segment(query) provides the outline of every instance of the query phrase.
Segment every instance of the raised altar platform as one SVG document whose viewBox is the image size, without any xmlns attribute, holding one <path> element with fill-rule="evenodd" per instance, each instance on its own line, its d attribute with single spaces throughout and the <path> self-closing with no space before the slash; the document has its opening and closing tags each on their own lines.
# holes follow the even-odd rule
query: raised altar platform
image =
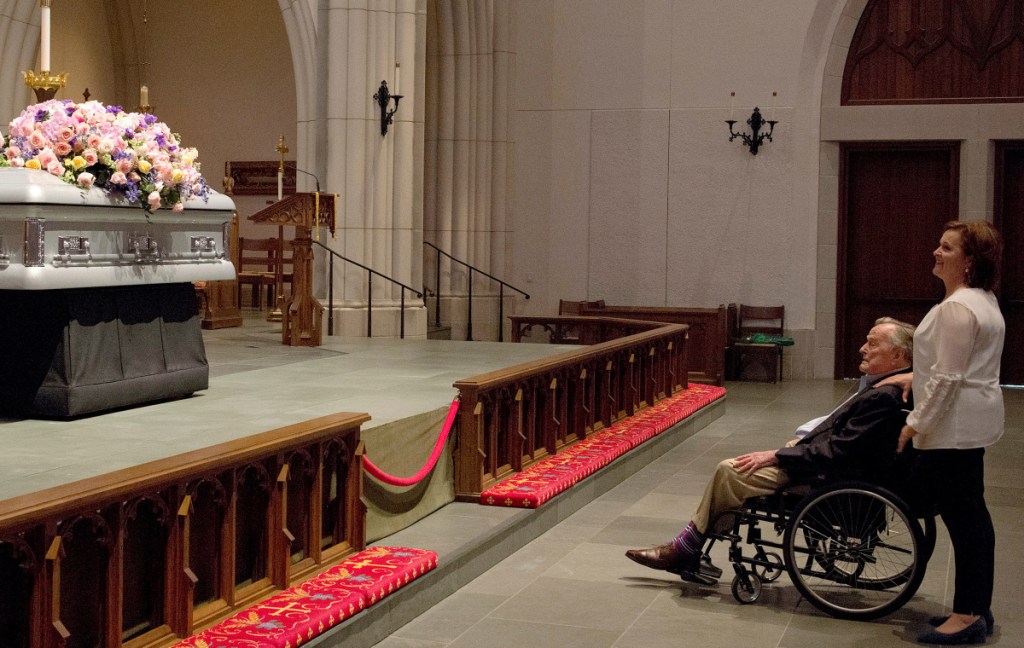
<svg viewBox="0 0 1024 648">
<path fill-rule="evenodd" d="M 268 430 L 279 436 L 308 423 L 325 422 L 341 410 L 370 412 L 373 418 L 358 435 L 367 455 L 388 472 L 404 476 L 413 472 L 428 452 L 438 428 L 425 420 L 436 412 L 441 415 L 456 392 L 451 384 L 470 375 L 497 370 L 527 361 L 542 361 L 564 346 L 329 338 L 323 348 L 281 346 L 274 326 L 251 320 L 248 327 L 205 332 L 211 363 L 211 390 L 191 398 L 143 406 L 69 421 L 0 420 L 0 440 L 7 450 L 0 459 L 0 507 L 13 523 L 32 503 L 48 498 L 45 488 L 81 488 L 75 500 L 88 514 L 70 519 L 47 553 L 46 566 L 53 556 L 55 574 L 66 547 L 69 583 L 60 584 L 67 601 L 94 586 L 95 579 L 74 583 L 82 542 L 73 530 L 93 522 L 105 529 L 113 512 L 105 505 L 92 505 L 95 489 L 88 488 L 113 471 L 137 481 L 165 479 L 164 473 L 149 473 L 145 463 L 160 467 L 174 457 L 196 459 L 216 446 L 230 445 L 234 456 L 259 443 L 266 447 Z M 617 483 L 632 471 L 715 418 L 724 407 L 693 417 L 650 447 L 618 460 L 585 488 L 574 489 L 536 519 L 511 515 L 517 530 L 502 541 L 502 553 L 494 553 L 494 535 L 485 532 L 480 541 L 449 548 L 450 538 L 427 531 L 432 542 L 420 545 L 444 556 L 445 583 L 485 568 L 528 540 L 525 523 L 533 534 L 560 517 Z M 451 474 L 437 469 L 425 489 L 440 493 L 422 505 L 365 490 L 367 541 L 394 536 L 396 530 L 419 518 L 430 529 L 433 510 L 451 508 Z M 402 614 L 395 614 L 398 601 L 369 616 L 347 622 L 324 636 L 323 641 L 341 640 L 347 647 L 394 630 L 398 621 L 418 608 L 403 597 Z M 202 520 L 215 502 L 200 485 L 221 483 L 247 501 L 260 492 L 248 483 L 260 473 L 238 470 L 237 487 L 232 466 L 226 464 L 228 478 L 215 471 L 197 480 L 190 508 L 172 504 L 179 518 Z M 227 603 L 233 612 L 257 600 L 251 597 L 291 582 L 272 571 L 252 583 L 229 587 Z M 218 618 L 215 581 L 200 574 L 194 594 L 197 629 Z M 78 607 L 61 606 L 60 616 L 78 636 L 103 616 L 78 613 Z M 443 598 L 448 590 L 432 578 L 430 587 L 416 589 L 417 606 Z M 13 535 L 0 549 L 24 548 L 41 557 L 33 535 Z M 285 464 L 296 474 L 295 488 L 301 493 L 301 451 Z M 167 634 L 158 627 L 140 626 L 154 642 Z M 494 514 L 473 512 L 486 525 L 494 523 Z M 42 595 L 48 594 L 46 578 L 35 578 Z M 15 584 L 11 588 L 22 601 L 26 586 Z M 302 556 L 291 572 L 309 570 Z M 180 638 L 183 623 L 168 616 Z M 125 608 L 125 618 L 134 621 L 139 611 Z M 262 477 L 267 481 L 279 473 L 275 468 Z M 210 572 L 202 560 L 192 567 Z M 342 553 L 346 547 L 332 545 L 331 552 Z M 190 541 L 193 551 L 206 545 Z M 372 510 L 375 498 L 381 506 L 375 514 Z"/>
</svg>

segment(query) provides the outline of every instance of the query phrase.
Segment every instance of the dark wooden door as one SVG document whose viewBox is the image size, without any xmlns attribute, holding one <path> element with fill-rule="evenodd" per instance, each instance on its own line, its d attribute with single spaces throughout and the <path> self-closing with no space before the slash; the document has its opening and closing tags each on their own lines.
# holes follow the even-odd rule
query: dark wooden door
<svg viewBox="0 0 1024 648">
<path fill-rule="evenodd" d="M 881 316 L 889 316 L 917 324 L 928 310 L 943 297 L 942 283 L 930 273 L 934 263 L 932 255 L 940 237 L 943 223 L 956 217 L 958 209 L 959 142 L 902 143 L 904 142 L 844 144 L 841 149 L 837 289 L 836 345 L 836 378 L 857 377 L 861 357 L 858 351 L 874 321 Z"/>
<path fill-rule="evenodd" d="M 997 142 L 996 153 L 994 212 L 994 223 L 1004 237 L 1004 254 L 1001 284 L 999 292 L 1001 306 L 1006 322 L 1006 340 L 1002 360 L 1001 383 L 1019 385 L 1024 384 L 1024 345 L 1019 343 L 1020 335 L 1024 333 L 1024 265 L 1020 261 L 1019 252 L 1024 244 L 1024 141 Z"/>
</svg>

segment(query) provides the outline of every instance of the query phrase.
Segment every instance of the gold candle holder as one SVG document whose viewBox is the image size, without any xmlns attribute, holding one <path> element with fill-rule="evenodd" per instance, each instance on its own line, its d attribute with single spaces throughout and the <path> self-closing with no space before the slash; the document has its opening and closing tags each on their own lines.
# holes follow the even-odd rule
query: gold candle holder
<svg viewBox="0 0 1024 648">
<path fill-rule="evenodd" d="M 33 89 L 36 96 L 37 102 L 43 102 L 54 98 L 58 90 L 66 86 L 67 82 L 67 73 L 54 74 L 47 70 L 37 73 L 31 70 L 23 73 L 25 85 Z"/>
<path fill-rule="evenodd" d="M 148 114 L 153 114 L 157 106 L 148 104 L 143 104 L 138 106 L 137 107 L 137 112 Z"/>
</svg>

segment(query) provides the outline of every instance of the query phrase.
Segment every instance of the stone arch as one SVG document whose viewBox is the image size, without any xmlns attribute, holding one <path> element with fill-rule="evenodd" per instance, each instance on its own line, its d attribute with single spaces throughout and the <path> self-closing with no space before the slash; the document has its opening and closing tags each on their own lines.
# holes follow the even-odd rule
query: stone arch
<svg viewBox="0 0 1024 648">
<path fill-rule="evenodd" d="M 0 82 L 0 120 L 5 123 L 17 115 L 30 100 L 31 92 L 24 84 L 21 71 L 32 69 L 36 61 L 35 53 L 39 44 L 39 5 L 37 0 L 9 0 L 0 11 Z"/>
</svg>

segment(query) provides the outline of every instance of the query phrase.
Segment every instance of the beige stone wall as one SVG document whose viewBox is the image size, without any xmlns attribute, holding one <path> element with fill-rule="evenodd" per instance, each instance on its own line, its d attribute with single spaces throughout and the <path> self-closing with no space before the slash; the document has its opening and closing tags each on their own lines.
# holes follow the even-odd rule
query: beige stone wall
<svg viewBox="0 0 1024 648">
<path fill-rule="evenodd" d="M 69 74 L 69 84 L 57 97 L 82 101 L 82 90 L 88 86 L 92 99 L 134 111 L 139 103 L 139 84 L 146 82 L 156 116 L 181 135 L 184 143 L 199 149 L 204 178 L 219 192 L 226 160 L 270 160 L 276 158 L 275 146 L 281 133 L 292 148 L 287 158 L 294 160 L 297 148 L 296 86 L 290 46 L 280 6 L 273 0 L 221 3 L 192 0 L 146 2 L 148 22 L 143 32 L 142 3 L 128 0 L 52 0 L 52 67 Z M 243 236 L 276 236 L 276 230 L 251 225 L 244 217 L 264 207 L 269 197 L 235 197 L 241 218 Z M 148 69 L 139 69 L 138 61 L 149 60 Z M 30 17 L 38 30 L 38 15 Z"/>
</svg>

